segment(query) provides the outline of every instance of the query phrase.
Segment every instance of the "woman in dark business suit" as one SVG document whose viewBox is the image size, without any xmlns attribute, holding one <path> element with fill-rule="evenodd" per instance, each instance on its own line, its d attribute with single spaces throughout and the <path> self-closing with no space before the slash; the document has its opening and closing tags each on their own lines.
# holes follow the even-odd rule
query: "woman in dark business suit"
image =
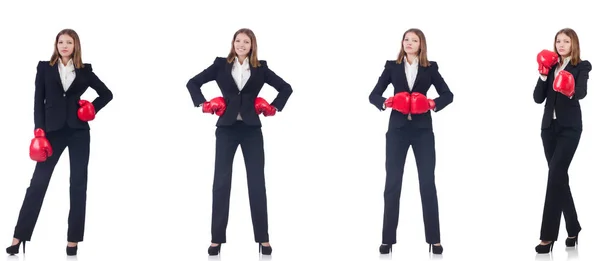
<svg viewBox="0 0 600 261">
<path fill-rule="evenodd" d="M 578 235 L 581 230 L 569 184 L 568 169 L 578 146 L 582 131 L 582 115 L 579 101 L 587 95 L 587 83 L 592 66 L 590 62 L 580 58 L 579 40 L 575 31 L 567 27 L 557 32 L 555 36 L 554 52 L 547 50 L 541 51 L 537 57 L 540 76 L 535 87 L 533 95 L 535 103 L 542 104 L 545 100 L 545 105 L 541 128 L 541 133 L 544 150 L 549 170 L 540 237 L 541 243 L 535 247 L 537 253 L 550 253 L 558 236 L 561 216 L 563 212 L 568 236 L 565 243 L 569 247 L 575 246 L 578 240 Z"/>
<path fill-rule="evenodd" d="M 384 70 L 369 97 L 370 102 L 379 110 L 392 109 L 386 138 L 386 178 L 384 196 L 384 214 L 382 240 L 382 244 L 379 249 L 381 254 L 389 254 L 396 241 L 396 233 L 399 215 L 399 205 L 404 167 L 408 149 L 412 145 L 417 166 L 423 212 L 426 240 L 429 245 L 429 251 L 439 255 L 444 251 L 441 245 L 437 195 L 434 176 L 436 156 L 431 111 L 439 112 L 453 101 L 453 95 L 439 72 L 437 63 L 428 60 L 426 38 L 421 30 L 413 28 L 406 31 L 403 36 L 403 43 L 397 59 L 385 63 Z M 435 88 L 440 97 L 433 99 L 429 99 L 425 96 L 432 84 Z M 386 99 L 382 95 L 390 83 L 394 86 L 394 96 Z"/>
<path fill-rule="evenodd" d="M 30 157 L 37 163 L 23 202 L 15 229 L 12 244 L 6 250 L 9 255 L 18 254 L 21 242 L 25 253 L 25 243 L 30 240 L 41 209 L 42 203 L 55 167 L 65 148 L 69 146 L 70 170 L 70 209 L 68 219 L 67 245 L 66 249 L 67 255 L 76 255 L 78 242 L 83 241 L 84 236 L 88 166 L 90 147 L 89 121 L 93 120 L 96 114 L 112 100 L 113 94 L 95 74 L 92 70 L 91 64 L 83 64 L 82 59 L 80 41 L 77 33 L 70 29 L 64 29 L 58 33 L 55 39 L 54 53 L 49 61 L 42 61 L 38 63 L 35 82 L 34 111 L 35 136 L 32 140 L 30 146 Z M 79 98 L 89 87 L 93 88 L 100 96 L 91 102 Z"/>
<path fill-rule="evenodd" d="M 220 253 L 221 244 L 226 243 L 226 228 L 228 221 L 233 159 L 237 148 L 241 146 L 246 168 L 252 220 L 254 231 L 254 239 L 259 245 L 259 252 L 269 256 L 273 251 L 269 243 L 266 190 L 265 185 L 264 168 L 265 160 L 263 142 L 262 127 L 259 115 L 274 116 L 277 111 L 281 111 L 284 107 L 292 93 L 292 87 L 269 68 L 266 61 L 258 60 L 257 51 L 257 44 L 255 34 L 249 29 L 240 29 L 234 34 L 229 55 L 225 58 L 218 57 L 214 60 L 213 64 L 189 80 L 187 87 L 195 107 L 201 107 L 204 113 L 216 114 L 219 118 L 216 124 L 216 149 L 213 188 L 212 223 L 212 239 L 208 251 L 209 255 L 216 255 Z M 223 96 L 214 98 L 209 101 L 206 100 L 200 88 L 206 83 L 213 80 L 217 83 Z M 265 83 L 272 86 L 278 91 L 278 95 L 270 104 L 264 99 L 257 96 Z"/>
</svg>

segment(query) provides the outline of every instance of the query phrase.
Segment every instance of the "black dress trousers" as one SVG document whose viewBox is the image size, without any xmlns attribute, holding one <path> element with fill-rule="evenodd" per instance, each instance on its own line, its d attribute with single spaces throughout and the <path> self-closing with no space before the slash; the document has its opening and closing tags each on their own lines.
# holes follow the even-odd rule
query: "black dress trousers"
<svg viewBox="0 0 600 261">
<path fill-rule="evenodd" d="M 88 170 L 88 166 L 90 151 L 90 134 L 88 129 L 73 129 L 67 126 L 57 131 L 46 132 L 47 137 L 53 149 L 53 155 L 49 157 L 46 161 L 37 163 L 23 202 L 15 229 L 14 233 L 14 237 L 22 241 L 30 241 L 36 223 L 39 216 L 43 201 L 54 169 L 66 147 L 69 147 L 70 175 L 70 209 L 68 219 L 68 225 L 67 240 L 70 242 L 79 242 L 83 241 L 84 235 Z"/>
<path fill-rule="evenodd" d="M 261 127 L 255 126 L 249 126 L 241 121 L 237 121 L 233 126 L 217 127 L 216 132 L 216 146 L 215 167 L 213 187 L 212 223 L 211 227 L 212 233 L 212 243 L 226 243 L 226 231 L 229 215 L 230 196 L 232 176 L 232 168 L 235 153 L 239 144 L 241 147 L 247 174 L 247 179 L 252 222 L 254 231 L 254 238 L 257 243 L 269 241 L 268 226 L 267 204 L 264 169 L 265 165 L 265 159 L 263 141 L 263 137 Z"/>
<path fill-rule="evenodd" d="M 386 135 L 386 178 L 384 196 L 384 215 L 382 239 L 382 244 L 395 244 L 399 215 L 399 207 L 402 182 L 406 158 L 409 147 L 412 146 L 417 166 L 426 239 L 427 243 L 432 244 L 440 243 L 440 231 L 438 207 L 437 192 L 435 182 L 435 170 L 436 158 L 434 134 L 432 128 L 419 128 L 409 123 L 401 128 L 389 129 Z"/>
</svg>

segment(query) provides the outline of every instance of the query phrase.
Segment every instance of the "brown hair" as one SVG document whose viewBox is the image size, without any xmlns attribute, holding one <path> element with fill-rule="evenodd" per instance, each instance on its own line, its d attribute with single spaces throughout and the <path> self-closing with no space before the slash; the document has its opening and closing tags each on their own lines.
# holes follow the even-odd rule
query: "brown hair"
<svg viewBox="0 0 600 261">
<path fill-rule="evenodd" d="M 82 60 L 81 47 L 80 40 L 78 34 L 74 30 L 70 29 L 62 29 L 56 36 L 54 46 L 54 51 L 51 57 L 50 61 L 50 65 L 53 66 L 61 57 L 57 47 L 58 41 L 60 36 L 65 34 L 73 38 L 74 42 L 74 49 L 71 55 L 71 59 L 73 59 L 73 63 L 75 68 L 80 69 L 84 67 Z"/>
<path fill-rule="evenodd" d="M 423 67 L 427 67 L 430 65 L 429 61 L 427 57 L 427 45 L 425 36 L 423 32 L 419 29 L 415 28 L 410 28 L 412 29 L 408 29 L 403 35 L 402 40 L 403 42 L 407 34 L 411 32 L 416 34 L 420 41 L 420 46 L 418 54 L 419 60 L 419 65 Z M 397 58 L 396 63 L 399 64 L 401 63 L 406 55 L 403 44 L 401 44 L 401 49 Z"/>
<path fill-rule="evenodd" d="M 571 39 L 571 45 L 570 56 L 571 58 L 570 63 L 574 66 L 576 66 L 580 61 L 581 63 L 580 54 L 580 49 L 578 36 L 574 30 L 570 28 L 563 28 L 556 33 L 554 41 L 554 52 L 558 54 L 558 51 L 556 47 L 556 42 L 559 34 L 564 34 Z M 559 60 L 562 65 L 562 59 L 564 58 L 560 57 Z"/>
<path fill-rule="evenodd" d="M 257 55 L 257 43 L 255 35 L 252 30 L 251 30 L 247 28 L 242 28 L 237 31 L 234 35 L 231 43 L 231 47 L 229 55 L 227 57 L 227 61 L 228 63 L 232 63 L 237 55 L 235 51 L 234 43 L 237 36 L 237 35 L 242 33 L 247 35 L 250 38 L 251 42 L 251 49 L 248 55 L 250 65 L 255 68 L 260 66 Z"/>
</svg>

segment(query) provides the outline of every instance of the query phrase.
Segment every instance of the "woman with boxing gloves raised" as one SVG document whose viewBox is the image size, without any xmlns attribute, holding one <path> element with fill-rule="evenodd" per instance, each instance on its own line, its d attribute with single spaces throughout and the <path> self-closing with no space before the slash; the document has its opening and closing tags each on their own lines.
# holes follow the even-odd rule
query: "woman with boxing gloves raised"
<svg viewBox="0 0 600 261">
<path fill-rule="evenodd" d="M 41 209 L 42 203 L 55 167 L 65 148 L 69 146 L 70 172 L 70 209 L 68 219 L 67 245 L 66 249 L 67 255 L 76 255 L 78 243 L 83 241 L 85 222 L 87 181 L 90 144 L 89 121 L 93 120 L 96 114 L 112 100 L 113 94 L 97 76 L 93 71 L 91 64 L 83 64 L 80 41 L 77 33 L 70 29 L 64 29 L 58 33 L 55 39 L 54 52 L 49 61 L 42 61 L 38 63 L 35 82 L 34 111 L 35 136 L 32 140 L 30 146 L 30 157 L 37 163 L 23 202 L 15 229 L 12 244 L 6 250 L 9 255 L 18 254 L 21 243 L 25 253 L 25 243 L 30 240 Z M 93 88 L 99 96 L 92 102 L 79 99 L 89 87 Z"/>
<path fill-rule="evenodd" d="M 578 235 L 581 230 L 569 184 L 568 170 L 579 143 L 582 131 L 582 115 L 579 101 L 587 95 L 587 83 L 592 66 L 590 62 L 580 58 L 579 40 L 575 31 L 567 27 L 557 32 L 554 39 L 554 51 L 543 50 L 537 55 L 539 77 L 533 93 L 534 102 L 540 104 L 545 101 L 544 113 L 542 118 L 541 133 L 544 150 L 549 167 L 546 194 L 541 227 L 540 242 L 535 249 L 537 253 L 549 253 L 558 237 L 561 215 L 564 214 L 568 236 L 565 243 L 569 248 L 578 243 Z"/>
<path fill-rule="evenodd" d="M 203 112 L 219 115 L 216 125 L 216 152 L 213 188 L 212 223 L 211 229 L 212 239 L 208 251 L 209 255 L 219 255 L 221 248 L 221 244 L 226 243 L 226 229 L 228 221 L 233 159 L 237 148 L 241 146 L 246 168 L 252 220 L 254 231 L 254 238 L 259 246 L 259 252 L 268 256 L 273 252 L 269 242 L 266 193 L 264 171 L 265 160 L 263 142 L 262 127 L 259 115 L 274 116 L 277 111 L 281 111 L 284 107 L 292 93 L 292 87 L 269 68 L 266 61 L 258 60 L 257 51 L 257 44 L 255 34 L 249 29 L 243 29 L 239 30 L 234 34 L 229 55 L 225 58 L 217 57 L 211 65 L 189 80 L 187 87 L 195 107 L 202 107 Z M 209 101 L 206 100 L 200 88 L 206 83 L 213 80 L 217 83 L 223 96 L 214 98 Z M 270 104 L 264 99 L 257 96 L 265 83 L 272 86 L 278 91 L 278 95 Z"/>
<path fill-rule="evenodd" d="M 429 245 L 429 251 L 439 255 L 444 251 L 441 245 L 437 195 L 435 181 L 435 164 L 436 158 L 434 136 L 432 124 L 431 110 L 439 112 L 453 101 L 453 95 L 439 72 L 437 63 L 428 60 L 426 38 L 421 30 L 413 28 L 408 30 L 404 34 L 400 52 L 396 60 L 386 62 L 384 69 L 369 97 L 370 102 L 379 110 L 392 109 L 390 116 L 388 130 L 386 134 L 386 178 L 384 196 L 384 216 L 383 223 L 382 244 L 379 249 L 381 254 L 391 253 L 392 245 L 396 243 L 396 233 L 399 215 L 399 205 L 405 161 L 409 147 L 412 146 L 417 166 L 423 212 L 426 240 Z M 425 96 L 432 84 L 435 88 L 440 97 L 433 99 L 429 99 Z M 390 83 L 394 86 L 394 96 L 387 99 L 382 96 Z"/>
</svg>

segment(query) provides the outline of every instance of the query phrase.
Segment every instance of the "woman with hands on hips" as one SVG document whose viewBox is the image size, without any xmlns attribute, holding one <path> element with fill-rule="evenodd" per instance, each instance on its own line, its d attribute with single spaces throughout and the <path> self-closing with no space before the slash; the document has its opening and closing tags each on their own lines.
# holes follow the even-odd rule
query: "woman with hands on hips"
<svg viewBox="0 0 600 261">
<path fill-rule="evenodd" d="M 568 170 L 579 143 L 582 131 L 582 114 L 579 101 L 587 96 L 587 83 L 592 66 L 590 62 L 580 58 L 580 49 L 578 36 L 573 29 L 565 28 L 556 33 L 554 41 L 554 51 L 542 50 L 537 57 L 539 77 L 533 93 L 534 101 L 539 104 L 545 102 L 544 110 L 541 127 L 541 136 L 549 171 L 540 235 L 541 242 L 535 247 L 537 253 L 549 253 L 558 237 L 561 215 L 564 214 L 565 222 L 568 235 L 565 243 L 568 248 L 576 245 L 578 241 L 578 235 L 581 229 L 570 188 Z"/>
<path fill-rule="evenodd" d="M 58 33 L 55 39 L 54 52 L 49 61 L 42 61 L 38 63 L 35 81 L 34 109 L 35 137 L 31 140 L 30 149 L 30 158 L 37 162 L 19 214 L 11 246 L 5 250 L 10 255 L 18 254 L 21 243 L 25 253 L 25 243 L 31 239 L 53 171 L 64 149 L 69 146 L 70 172 L 70 209 L 68 219 L 67 245 L 66 250 L 67 255 L 76 255 L 79 242 L 83 241 L 84 236 L 88 166 L 90 150 L 90 128 L 88 122 L 95 119 L 96 114 L 112 100 L 113 94 L 92 70 L 92 64 L 83 64 L 80 41 L 78 35 L 74 30 L 64 29 Z M 99 96 L 92 102 L 79 99 L 89 87 L 93 88 Z"/>
<path fill-rule="evenodd" d="M 212 222 L 211 229 L 212 239 L 208 251 L 209 255 L 218 255 L 221 249 L 221 245 L 226 242 L 226 229 L 228 221 L 233 159 L 237 148 L 241 146 L 246 168 L 252 222 L 254 230 L 254 238 L 259 247 L 259 252 L 269 256 L 272 252 L 272 248 L 269 242 L 267 204 L 264 171 L 265 159 L 263 143 L 262 126 L 259 115 L 274 116 L 278 111 L 282 111 L 292 93 L 292 87 L 269 68 L 266 61 L 258 60 L 256 36 L 250 29 L 244 28 L 239 30 L 234 34 L 229 55 L 225 58 L 218 57 L 214 60 L 213 64 L 189 80 L 187 87 L 195 107 L 202 107 L 203 112 L 217 115 L 216 148 L 213 188 Z M 223 96 L 206 101 L 201 89 L 204 84 L 215 80 Z M 265 83 L 275 88 L 278 92 L 277 97 L 270 103 L 257 96 Z"/>
<path fill-rule="evenodd" d="M 438 63 L 428 60 L 426 38 L 421 30 L 413 28 L 408 30 L 404 34 L 400 52 L 396 60 L 386 62 L 384 69 L 369 97 L 370 102 L 379 110 L 392 109 L 390 116 L 388 130 L 386 134 L 386 178 L 384 196 L 384 213 L 382 243 L 379 249 L 381 254 L 391 253 L 392 245 L 396 243 L 396 232 L 398 224 L 400 198 L 405 162 L 409 147 L 412 146 L 417 166 L 423 212 L 426 240 L 429 245 L 429 251 L 439 255 L 444 251 L 441 245 L 437 195 L 435 181 L 435 166 L 436 158 L 434 136 L 432 125 L 431 111 L 439 112 L 453 101 L 453 95 L 438 70 Z M 432 84 L 435 88 L 440 97 L 431 100 L 425 96 Z M 386 99 L 382 96 L 390 83 L 394 86 L 394 96 Z"/>
</svg>

